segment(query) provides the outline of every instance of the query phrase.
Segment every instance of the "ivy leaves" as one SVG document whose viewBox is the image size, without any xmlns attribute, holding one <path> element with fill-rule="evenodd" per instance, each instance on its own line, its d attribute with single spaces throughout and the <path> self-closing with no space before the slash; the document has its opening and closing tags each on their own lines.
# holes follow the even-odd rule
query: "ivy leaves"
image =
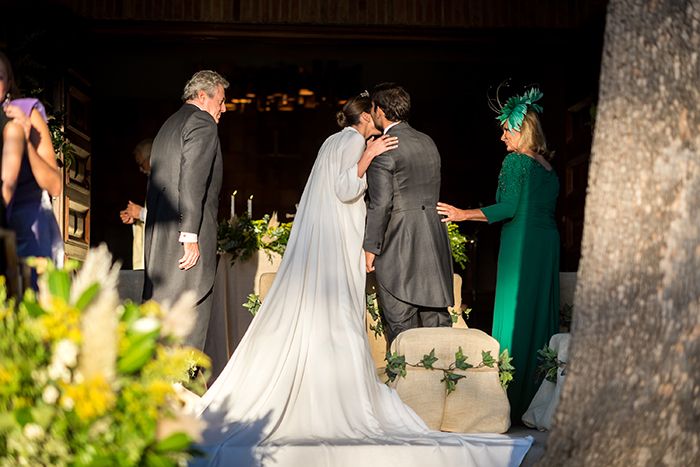
<svg viewBox="0 0 700 467">
<path fill-rule="evenodd" d="M 468 357 L 464 354 L 461 345 L 455 354 L 455 360 L 446 368 L 434 365 L 440 359 L 435 356 L 435 349 L 424 355 L 420 361 L 414 364 L 406 362 L 405 356 L 395 353 L 387 352 L 385 359 L 387 363 L 385 373 L 388 379 L 386 383 L 395 381 L 397 377 L 406 377 L 406 366 L 417 368 L 423 368 L 427 370 L 438 370 L 444 372 L 441 380 L 445 385 L 447 394 L 452 393 L 456 388 L 457 383 L 468 375 L 456 372 L 457 369 L 463 372 L 473 368 L 479 368 L 486 367 L 491 368 L 498 367 L 501 386 L 505 389 L 513 378 L 514 368 L 511 363 L 512 359 L 509 355 L 508 349 L 504 350 L 497 359 L 492 356 L 490 351 L 481 351 L 482 361 L 476 366 L 468 362 Z"/>
<path fill-rule="evenodd" d="M 537 351 L 538 359 L 540 362 L 536 370 L 536 376 L 539 378 L 543 376 L 548 381 L 555 383 L 557 382 L 557 373 L 560 367 L 562 370 L 562 375 L 565 375 L 566 362 L 559 361 L 557 351 L 545 344 L 544 347 Z"/>
</svg>

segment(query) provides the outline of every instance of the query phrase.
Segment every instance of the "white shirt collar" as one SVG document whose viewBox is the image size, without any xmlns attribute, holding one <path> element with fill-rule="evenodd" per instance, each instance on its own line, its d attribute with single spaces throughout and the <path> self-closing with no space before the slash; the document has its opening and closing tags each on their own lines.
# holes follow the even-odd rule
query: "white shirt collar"
<svg viewBox="0 0 700 467">
<path fill-rule="evenodd" d="M 383 134 L 387 134 L 388 130 L 392 128 L 394 126 L 402 122 L 400 121 L 396 122 L 394 122 L 389 125 L 385 128 L 384 129 Z"/>
</svg>

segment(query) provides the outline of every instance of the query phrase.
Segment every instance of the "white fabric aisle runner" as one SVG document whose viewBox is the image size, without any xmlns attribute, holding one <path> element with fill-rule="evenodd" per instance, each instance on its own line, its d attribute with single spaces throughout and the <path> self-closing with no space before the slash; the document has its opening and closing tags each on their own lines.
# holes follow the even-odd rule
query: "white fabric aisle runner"
<svg viewBox="0 0 700 467">
<path fill-rule="evenodd" d="M 273 285 L 250 327 L 219 377 L 201 399 L 196 411 L 207 425 L 200 448 L 207 453 L 207 458 L 194 460 L 191 465 L 263 467 L 274 466 L 368 467 L 373 466 L 519 466 L 532 442 L 532 437 L 513 438 L 503 435 L 458 435 L 430 431 L 421 419 L 401 401 L 396 392 L 380 382 L 376 375 L 364 326 L 365 286 L 364 256 L 361 248 L 364 231 L 365 207 L 362 196 L 366 187 L 364 178 L 357 178 L 357 162 L 365 147 L 364 138 L 351 127 L 327 138 L 320 151 L 302 196 L 285 254 Z"/>
</svg>

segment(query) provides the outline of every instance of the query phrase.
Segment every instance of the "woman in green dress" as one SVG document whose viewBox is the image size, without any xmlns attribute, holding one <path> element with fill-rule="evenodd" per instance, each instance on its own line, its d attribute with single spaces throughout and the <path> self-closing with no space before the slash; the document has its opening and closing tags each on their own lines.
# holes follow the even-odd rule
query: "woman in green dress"
<svg viewBox="0 0 700 467">
<path fill-rule="evenodd" d="M 498 118 L 503 128 L 502 139 L 509 154 L 504 159 L 499 178 L 495 204 L 479 209 L 459 209 L 444 203 L 437 203 L 438 214 L 444 215 L 443 222 L 467 220 L 493 222 L 503 221 L 498 266 L 492 335 L 499 341 L 502 350 L 508 347 L 515 369 L 515 377 L 508 389 L 512 419 L 518 421 L 527 408 L 536 391 L 537 350 L 543 347 L 558 330 L 559 310 L 559 265 L 560 243 L 554 215 L 559 186 L 557 177 L 548 161 L 549 153 L 538 115 L 543 110 L 536 102 L 542 95 L 539 90 L 533 89 L 523 95 L 512 98 L 504 105 Z"/>
</svg>

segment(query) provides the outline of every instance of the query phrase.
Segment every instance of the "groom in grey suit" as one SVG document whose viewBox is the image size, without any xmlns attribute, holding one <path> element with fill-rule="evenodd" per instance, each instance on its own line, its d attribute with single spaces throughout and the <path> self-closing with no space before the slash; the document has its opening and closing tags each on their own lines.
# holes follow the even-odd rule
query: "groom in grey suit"
<svg viewBox="0 0 700 467">
<path fill-rule="evenodd" d="M 453 275 L 450 245 L 445 224 L 441 222 L 435 207 L 439 198 L 441 161 L 437 148 L 430 137 L 414 129 L 406 122 L 410 109 L 410 96 L 403 88 L 393 83 L 383 83 L 374 88 L 371 95 L 372 105 L 371 115 L 377 128 L 387 134 L 398 137 L 399 147 L 374 158 L 367 171 L 368 197 L 364 247 L 368 272 L 376 271 L 378 300 L 383 313 L 389 344 L 401 331 L 421 326 L 428 327 L 451 326 L 451 319 L 447 307 L 453 305 Z"/>
<path fill-rule="evenodd" d="M 147 194 L 147 210 L 144 247 L 144 257 L 146 274 L 143 295 L 144 300 L 153 299 L 159 302 L 174 302 L 184 291 L 193 290 L 196 295 L 197 322 L 191 334 L 185 338 L 184 343 L 203 350 L 211 311 L 211 293 L 213 288 L 216 264 L 218 197 L 222 182 L 222 157 L 217 128 L 221 115 L 225 110 L 225 90 L 230 84 L 215 71 L 205 70 L 196 73 L 186 84 L 183 95 L 184 105 L 164 123 L 154 140 L 151 152 L 151 166 Z"/>
</svg>

